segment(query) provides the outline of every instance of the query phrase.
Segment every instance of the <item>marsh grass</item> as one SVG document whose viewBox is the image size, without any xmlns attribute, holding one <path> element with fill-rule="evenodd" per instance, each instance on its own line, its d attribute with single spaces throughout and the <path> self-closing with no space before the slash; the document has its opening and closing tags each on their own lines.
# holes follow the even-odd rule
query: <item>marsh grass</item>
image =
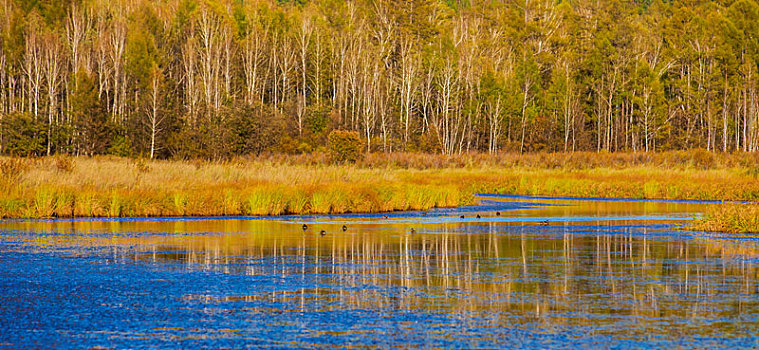
<svg viewBox="0 0 759 350">
<path fill-rule="evenodd" d="M 743 204 L 728 203 L 711 206 L 701 219 L 696 220 L 691 224 L 683 228 L 696 231 L 720 232 L 741 234 L 759 233 L 759 204 Z"/>
<path fill-rule="evenodd" d="M 286 213 L 288 208 L 286 195 L 284 189 L 282 188 L 269 186 L 258 188 L 248 195 L 247 206 L 244 214 L 253 215 L 281 215 Z"/>
<path fill-rule="evenodd" d="M 68 159 L 64 157 L 30 159 L 16 158 L 0 158 L 0 216 L 6 218 L 249 215 L 313 214 L 415 210 L 464 205 L 474 203 L 473 193 L 488 193 L 594 197 L 736 200 L 759 200 L 759 179 L 753 174 L 757 155 L 745 154 L 728 155 L 699 152 L 694 153 L 676 152 L 658 154 L 561 154 L 440 156 L 413 154 L 369 155 L 355 165 L 331 165 L 324 156 L 268 156 L 219 162 L 199 161 L 152 161 L 105 157 Z"/>
<path fill-rule="evenodd" d="M 187 213 L 188 196 L 184 193 L 173 193 L 171 197 L 173 200 L 173 212 L 181 216 L 186 215 Z"/>
<path fill-rule="evenodd" d="M 28 210 L 26 216 L 33 217 L 49 217 L 56 216 L 56 205 L 58 201 L 61 201 L 61 198 L 57 198 L 56 193 L 52 190 L 43 186 L 35 192 L 34 198 L 31 206 Z"/>
</svg>

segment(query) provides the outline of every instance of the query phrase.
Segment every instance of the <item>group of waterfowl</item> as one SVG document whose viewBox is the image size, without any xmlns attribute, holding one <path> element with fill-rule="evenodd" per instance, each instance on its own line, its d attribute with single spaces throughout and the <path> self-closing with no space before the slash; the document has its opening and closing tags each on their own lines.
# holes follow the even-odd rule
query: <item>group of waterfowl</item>
<svg viewBox="0 0 759 350">
<path fill-rule="evenodd" d="M 478 219 L 482 218 L 481 217 L 481 215 L 477 214 L 476 217 Z M 500 212 L 496 212 L 496 216 L 500 216 Z M 461 220 L 462 219 L 466 217 L 463 215 L 460 216 Z"/>
<path fill-rule="evenodd" d="M 544 221 L 539 221 L 538 224 L 542 226 L 549 226 L 550 224 L 549 220 L 542 220 Z M 501 216 L 501 212 L 500 211 L 496 211 L 495 214 L 497 216 Z M 475 218 L 480 219 L 481 217 L 481 215 L 477 214 Z M 460 215 L 460 218 L 463 219 L 466 217 L 464 215 Z"/>
<path fill-rule="evenodd" d="M 307 224 L 303 224 L 302 227 L 302 229 L 304 232 L 308 230 L 309 226 Z M 328 233 L 324 230 L 322 230 L 318 233 L 322 236 L 324 236 Z M 345 232 L 348 230 L 347 224 L 342 226 L 342 231 Z M 413 228 L 411 228 L 410 231 L 411 234 L 415 234 L 417 231 Z"/>
<path fill-rule="evenodd" d="M 303 224 L 302 227 L 302 229 L 304 232 L 308 230 L 308 226 L 307 224 Z M 322 230 L 318 233 L 322 236 L 324 236 L 328 233 L 324 230 Z M 343 231 L 345 231 L 347 230 L 347 226 L 343 225 Z"/>
<path fill-rule="evenodd" d="M 307 224 L 303 224 L 302 227 L 302 229 L 304 232 L 308 230 L 308 228 L 309 228 Z M 328 233 L 324 230 L 322 230 L 318 233 L 322 236 L 324 236 Z M 347 224 L 342 226 L 342 231 L 345 232 L 348 230 Z M 411 233 L 415 233 L 416 231 L 412 227 L 411 232 Z"/>
<path fill-rule="evenodd" d="M 539 225 L 543 226 L 547 226 L 550 224 L 548 220 L 544 220 L 539 222 Z M 307 224 L 303 224 L 302 229 L 305 233 L 308 229 L 309 228 Z M 345 233 L 348 229 L 347 225 L 343 225 L 341 230 Z M 322 230 L 318 233 L 322 236 L 324 236 L 328 233 L 324 230 Z M 412 228 L 411 227 L 410 232 L 411 234 L 415 234 L 417 232 L 416 229 Z M 502 212 L 496 211 L 495 214 L 496 216 L 500 216 Z M 475 218 L 479 219 L 481 218 L 481 214 L 477 214 Z M 463 219 L 466 217 L 464 215 L 460 215 L 460 218 Z M 384 220 L 388 218 L 388 216 L 383 216 Z"/>
</svg>

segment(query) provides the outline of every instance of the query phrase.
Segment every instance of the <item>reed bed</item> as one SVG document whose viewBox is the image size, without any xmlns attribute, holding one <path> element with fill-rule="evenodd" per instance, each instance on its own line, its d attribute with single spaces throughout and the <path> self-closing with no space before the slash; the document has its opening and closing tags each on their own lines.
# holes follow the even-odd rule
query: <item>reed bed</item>
<svg viewBox="0 0 759 350">
<path fill-rule="evenodd" d="M 601 197 L 722 200 L 759 200 L 759 172 L 753 168 L 759 161 L 754 154 L 717 154 L 699 151 L 643 154 L 566 154 L 494 155 L 468 154 L 457 156 L 414 154 L 370 155 L 353 165 L 333 165 L 325 155 L 295 156 L 270 155 L 221 161 L 180 160 L 176 161 L 162 160 L 153 161 L 110 157 L 83 158 L 53 157 L 32 159 L 22 158 L 0 158 L 0 218 L 184 216 L 315 214 L 415 210 L 466 205 L 474 202 L 473 193 L 484 193 Z"/>
</svg>

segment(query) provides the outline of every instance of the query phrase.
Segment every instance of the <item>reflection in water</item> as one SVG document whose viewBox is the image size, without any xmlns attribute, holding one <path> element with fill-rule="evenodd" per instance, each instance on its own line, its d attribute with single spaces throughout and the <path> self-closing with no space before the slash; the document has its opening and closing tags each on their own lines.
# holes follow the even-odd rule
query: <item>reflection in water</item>
<svg viewBox="0 0 759 350">
<path fill-rule="evenodd" d="M 746 311 L 756 311 L 756 300 L 737 298 L 724 305 L 716 304 L 714 298 L 717 294 L 756 296 L 757 267 L 734 255 L 728 258 L 708 245 L 679 241 L 647 240 L 642 228 L 626 227 L 613 234 L 588 235 L 594 228 L 582 228 L 579 236 L 575 227 L 546 230 L 549 234 L 536 232 L 524 227 L 510 227 L 504 233 L 491 226 L 489 234 L 443 234 L 387 236 L 375 235 L 332 235 L 326 239 L 306 236 L 285 238 L 260 235 L 140 238 L 127 241 L 137 247 L 128 254 L 119 255 L 124 260 L 149 261 L 154 263 L 181 262 L 189 269 L 211 269 L 236 274 L 259 275 L 322 276 L 321 284 L 329 286 L 328 293 L 312 290 L 274 292 L 263 297 L 285 300 L 315 298 L 341 302 L 339 307 L 374 308 L 394 307 L 409 310 L 443 310 L 474 313 L 508 312 L 531 318 L 549 317 L 552 324 L 564 324 L 573 321 L 601 324 L 617 322 L 616 316 L 670 317 L 689 318 L 702 316 L 735 317 Z M 569 313 L 583 311 L 601 318 L 574 320 Z M 376 287 L 404 291 L 377 296 Z M 362 286 L 375 287 L 364 290 Z"/>
<path fill-rule="evenodd" d="M 0 245 L 4 253 L 30 250 L 71 256 L 104 258 L 103 264 L 152 268 L 177 273 L 199 285 L 169 295 L 185 308 L 231 310 L 247 327 L 216 332 L 197 331 L 212 339 L 256 339 L 272 342 L 288 340 L 291 346 L 385 346 L 417 344 L 448 347 L 571 347 L 581 345 L 637 347 L 659 347 L 667 343 L 685 347 L 723 345 L 756 347 L 759 309 L 757 274 L 757 241 L 745 238 L 738 242 L 717 236 L 687 234 L 671 231 L 669 222 L 606 221 L 614 217 L 697 212 L 698 204 L 589 202 L 579 206 L 557 206 L 509 212 L 504 218 L 531 216 L 563 220 L 547 226 L 503 220 L 485 212 L 482 220 L 452 223 L 425 216 L 367 220 L 363 218 L 309 218 L 311 229 L 304 233 L 298 224 L 307 219 L 109 222 L 97 221 L 9 223 Z M 272 334 L 260 338 L 261 327 L 283 327 L 301 335 L 294 337 Z M 187 329 L 164 324 L 159 334 L 181 336 Z M 575 223 L 577 216 L 597 218 L 595 223 Z M 330 233 L 323 237 L 315 233 L 324 228 Z M 346 222 L 349 228 L 345 234 L 338 228 Z M 148 319 L 145 326 L 156 325 Z M 457 212 L 445 212 L 457 218 Z"/>
</svg>

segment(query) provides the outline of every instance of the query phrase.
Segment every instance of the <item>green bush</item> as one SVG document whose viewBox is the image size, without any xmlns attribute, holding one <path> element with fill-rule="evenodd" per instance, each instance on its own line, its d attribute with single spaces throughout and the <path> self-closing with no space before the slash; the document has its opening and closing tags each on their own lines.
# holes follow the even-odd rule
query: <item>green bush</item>
<svg viewBox="0 0 759 350">
<path fill-rule="evenodd" d="M 40 119 L 35 119 L 31 114 L 25 113 L 12 114 L 6 117 L 2 124 L 4 150 L 6 154 L 18 156 L 24 156 L 43 155 L 46 153 L 47 131 L 47 125 Z"/>
<path fill-rule="evenodd" d="M 222 111 L 225 115 L 224 146 L 213 153 L 231 155 L 260 154 L 270 150 L 280 143 L 281 134 L 280 133 L 285 127 L 284 121 L 281 115 L 277 113 L 272 109 L 264 105 L 258 103 L 251 105 L 239 105 L 227 108 Z"/>
<path fill-rule="evenodd" d="M 356 162 L 363 155 L 362 151 L 363 145 L 358 133 L 354 131 L 333 130 L 328 137 L 328 143 L 331 156 L 334 161 L 339 163 L 352 162 Z"/>
</svg>

